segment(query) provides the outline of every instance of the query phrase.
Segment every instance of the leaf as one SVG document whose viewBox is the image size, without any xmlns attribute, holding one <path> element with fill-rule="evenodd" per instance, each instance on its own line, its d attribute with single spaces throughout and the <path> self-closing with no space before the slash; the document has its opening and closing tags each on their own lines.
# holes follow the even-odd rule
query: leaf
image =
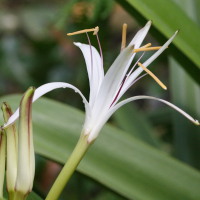
<svg viewBox="0 0 200 200">
<path fill-rule="evenodd" d="M 196 117 L 200 119 L 200 111 L 199 107 L 200 97 L 200 88 L 188 75 L 188 74 L 183 71 L 181 67 L 174 59 L 170 58 L 169 61 L 170 67 L 170 71 L 172 90 L 172 98 L 173 102 L 186 110 L 191 113 Z M 181 160 L 195 167 L 200 168 L 200 159 L 199 161 L 200 153 L 200 131 L 199 127 L 193 126 L 186 120 L 179 116 L 178 117 L 176 113 L 172 113 L 174 114 L 174 144 L 176 156 Z M 197 6 L 196 1 L 192 0 L 188 1 L 179 0 L 175 0 L 178 4 L 185 12 L 192 19 L 197 23 L 197 12 L 195 12 Z"/>
<path fill-rule="evenodd" d="M 199 71 L 200 65 L 200 59 L 199 55 L 200 49 L 200 40 L 198 40 L 200 34 L 200 30 L 196 24 L 190 19 L 178 5 L 171 0 L 164 0 L 160 1 L 156 0 L 139 0 L 141 1 L 135 0 L 115 0 L 120 4 L 138 21 L 143 25 L 149 19 L 153 20 L 153 26 L 155 26 L 150 29 L 150 33 L 155 37 L 155 39 L 162 43 L 167 40 L 167 38 L 171 37 L 176 30 L 179 29 L 181 30 L 173 42 L 168 51 L 182 66 L 193 78 L 200 85 L 200 69 Z"/>
<path fill-rule="evenodd" d="M 174 159 L 162 152 L 152 147 L 147 145 L 136 139 L 131 135 L 109 125 L 105 125 L 97 140 L 88 151 L 81 162 L 77 170 L 82 173 L 96 180 L 105 186 L 113 190 L 117 193 L 129 199 L 160 200 L 178 199 L 185 200 L 194 200 L 199 198 L 200 194 L 200 173 L 196 170 Z M 84 121 L 84 114 L 78 110 L 69 106 L 44 98 L 42 98 L 33 104 L 33 126 L 35 147 L 36 153 L 42 155 L 58 162 L 64 164 L 71 153 L 79 137 L 81 129 L 81 125 Z M 2 102 L 6 100 L 13 108 L 17 108 L 22 95 L 11 95 L 0 98 Z M 0 122 L 3 123 L 2 116 Z"/>
<path fill-rule="evenodd" d="M 159 141 L 158 137 L 157 139 L 153 132 L 153 128 L 150 124 L 146 119 L 137 109 L 134 105 L 135 104 L 127 104 L 121 108 L 115 113 L 114 113 L 113 117 L 118 127 L 122 128 L 125 131 L 132 134 L 133 135 L 137 138 L 142 140 L 155 147 L 160 148 L 161 148 L 161 141 Z"/>
</svg>

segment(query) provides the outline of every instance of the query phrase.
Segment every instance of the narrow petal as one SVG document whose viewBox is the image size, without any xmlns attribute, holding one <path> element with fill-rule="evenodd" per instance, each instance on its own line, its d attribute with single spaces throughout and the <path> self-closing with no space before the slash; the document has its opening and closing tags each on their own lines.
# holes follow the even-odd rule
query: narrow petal
<svg viewBox="0 0 200 200">
<path fill-rule="evenodd" d="M 89 79 L 90 87 L 90 98 L 89 102 L 91 106 L 93 105 L 100 86 L 102 82 L 104 76 L 104 72 L 102 67 L 101 65 L 102 61 L 100 56 L 98 52 L 95 47 L 89 45 L 78 43 L 73 43 L 80 48 L 84 56 L 87 68 L 88 75 Z M 91 61 L 93 62 L 91 66 Z M 91 58 L 92 55 L 92 60 Z M 92 50 L 92 54 L 91 52 Z"/>
<path fill-rule="evenodd" d="M 132 40 L 129 44 L 128 46 L 134 45 L 135 50 L 136 49 L 139 48 L 147 34 L 151 26 L 152 22 L 152 20 L 151 20 L 149 21 L 148 21 L 144 27 L 138 31 Z M 137 53 L 133 53 L 133 54 L 130 59 L 124 71 L 123 77 L 124 77 L 132 62 L 136 54 Z"/>
<path fill-rule="evenodd" d="M 139 48 L 147 34 L 151 26 L 152 22 L 152 20 L 151 20 L 149 21 L 148 21 L 144 27 L 137 32 L 137 33 L 129 44 L 129 46 L 134 45 L 136 50 L 138 48 Z"/>
<path fill-rule="evenodd" d="M 19 127 L 18 144 L 18 158 L 17 177 L 15 189 L 17 191 L 24 195 L 24 196 L 32 190 L 33 181 L 34 177 L 35 169 L 35 161 L 33 143 L 32 122 L 32 101 L 35 89 L 36 88 L 30 87 L 26 92 L 22 98 L 20 105 Z"/>
<path fill-rule="evenodd" d="M 133 46 L 130 46 L 126 48 L 121 52 L 112 65 L 109 69 L 105 76 L 100 88 L 97 98 L 95 102 L 93 110 L 93 114 L 97 117 L 99 116 L 100 112 L 102 113 L 107 110 L 108 110 L 112 102 L 112 101 L 117 89 L 121 83 L 122 79 L 124 78 L 123 75 L 124 71 L 131 56 L 134 48 Z"/>
<path fill-rule="evenodd" d="M 124 84 L 124 85 L 119 95 L 119 98 L 127 91 L 133 81 L 140 75 L 143 70 L 143 69 L 139 67 L 140 68 L 138 68 L 129 76 Z M 151 56 L 148 60 L 143 63 L 143 66 L 148 67 L 148 65 L 156 59 L 169 45 L 173 40 L 177 34 L 178 32 L 177 30 L 174 35 L 161 47 L 158 51 Z"/>
<path fill-rule="evenodd" d="M 16 123 L 14 123 L 14 124 L 6 129 L 7 141 L 7 150 L 6 169 L 7 167 L 6 174 L 6 188 L 8 192 L 9 196 L 11 199 L 14 192 L 17 175 L 17 165 L 18 139 L 18 135 Z M 5 102 L 4 102 L 1 107 L 3 114 L 5 122 L 6 123 L 13 113 L 11 108 L 9 104 Z"/>
<path fill-rule="evenodd" d="M 79 93 L 82 98 L 85 105 L 86 112 L 88 112 L 90 109 L 87 101 L 81 92 L 74 86 L 70 84 L 61 82 L 51 82 L 53 83 L 48 83 L 43 85 L 36 89 L 34 94 L 33 101 L 34 102 L 39 98 L 45 94 L 55 89 L 62 88 L 70 88 L 74 90 L 75 92 Z M 3 128 L 5 129 L 9 126 L 11 125 L 18 119 L 19 115 L 19 107 L 15 112 L 9 119 L 6 124 L 5 123 Z"/>
<path fill-rule="evenodd" d="M 145 96 L 137 96 L 126 99 L 120 102 L 116 105 L 111 108 L 104 116 L 101 116 L 100 120 L 98 122 L 92 129 L 88 138 L 88 142 L 90 142 L 96 139 L 99 133 L 104 125 L 114 112 L 122 106 L 129 102 L 137 100 L 144 99 L 156 100 L 164 103 L 171 107 L 180 113 L 196 125 L 200 125 L 200 123 L 184 111 L 173 104 L 169 102 L 162 99 L 156 98 L 157 97 Z"/>
</svg>

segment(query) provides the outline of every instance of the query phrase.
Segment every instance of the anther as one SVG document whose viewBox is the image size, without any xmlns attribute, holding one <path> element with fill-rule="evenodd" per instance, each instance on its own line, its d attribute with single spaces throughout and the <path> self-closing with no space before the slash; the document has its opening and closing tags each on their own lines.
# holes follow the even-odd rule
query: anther
<svg viewBox="0 0 200 200">
<path fill-rule="evenodd" d="M 151 43 L 149 43 L 145 45 L 139 48 L 147 48 L 151 46 Z"/>
<path fill-rule="evenodd" d="M 154 74 L 140 63 L 139 61 L 138 64 L 138 65 L 144 69 L 142 70 L 144 70 L 157 82 L 162 88 L 166 90 L 167 88 Z"/>
<path fill-rule="evenodd" d="M 98 33 L 99 29 L 99 27 L 97 25 L 94 29 L 94 31 L 93 35 L 96 35 Z"/>
<path fill-rule="evenodd" d="M 123 25 L 122 32 L 122 38 L 121 51 L 126 47 L 126 38 L 127 28 L 127 24 L 124 23 Z"/>
<path fill-rule="evenodd" d="M 86 29 L 78 31 L 71 33 L 66 34 L 69 36 L 70 36 L 79 34 L 89 32 L 93 32 L 94 31 L 93 35 L 96 35 L 99 30 L 99 29 L 98 25 L 97 27 L 90 29 Z"/>
<path fill-rule="evenodd" d="M 133 53 L 136 53 L 142 51 L 149 51 L 154 50 L 158 50 L 163 46 L 159 46 L 157 47 L 152 47 L 146 48 L 142 47 L 137 49 L 134 49 Z"/>
</svg>

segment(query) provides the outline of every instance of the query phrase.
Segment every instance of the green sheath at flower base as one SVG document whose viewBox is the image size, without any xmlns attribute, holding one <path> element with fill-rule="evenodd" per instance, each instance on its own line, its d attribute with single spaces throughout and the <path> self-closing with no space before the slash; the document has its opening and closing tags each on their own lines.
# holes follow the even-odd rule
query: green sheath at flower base
<svg viewBox="0 0 200 200">
<path fill-rule="evenodd" d="M 1 129 L 0 132 L 0 198 L 3 198 L 3 187 L 4 183 L 5 169 L 5 163 L 6 147 L 6 136 L 5 131 Z"/>
<path fill-rule="evenodd" d="M 17 172 L 17 160 L 18 142 L 18 136 L 16 124 L 14 122 L 14 124 L 6 129 L 7 141 L 7 150 L 6 169 L 6 187 L 8 192 L 9 198 L 11 200 L 14 193 L 14 190 L 16 182 Z M 5 102 L 4 102 L 1 107 L 1 109 L 2 109 L 5 122 L 5 124 L 13 113 L 11 108 L 9 104 Z"/>
<path fill-rule="evenodd" d="M 18 159 L 17 174 L 17 178 L 15 188 L 15 195 L 14 199 L 17 200 L 21 200 L 21 199 L 25 200 L 30 192 L 31 192 L 33 186 L 33 182 L 35 171 L 35 160 L 33 143 L 32 124 L 32 117 L 31 113 L 32 109 L 32 100 L 34 93 L 35 89 L 34 87 L 30 87 L 26 92 L 22 98 L 20 105 L 19 123 L 18 144 Z"/>
</svg>

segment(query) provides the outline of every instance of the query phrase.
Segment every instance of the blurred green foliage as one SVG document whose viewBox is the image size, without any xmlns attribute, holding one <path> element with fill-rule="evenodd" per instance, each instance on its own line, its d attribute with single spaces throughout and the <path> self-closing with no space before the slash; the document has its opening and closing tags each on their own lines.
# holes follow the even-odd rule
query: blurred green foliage
<svg viewBox="0 0 200 200">
<path fill-rule="evenodd" d="M 91 28 L 98 25 L 100 28 L 99 36 L 104 56 L 104 69 L 107 70 L 114 60 L 120 51 L 121 35 L 121 29 L 123 22 L 128 23 L 127 41 L 130 41 L 139 28 L 138 21 L 144 25 L 144 17 L 138 8 L 133 8 L 137 11 L 132 14 L 138 17 L 134 19 L 129 15 L 117 4 L 112 0 L 69 0 L 63 1 L 47 0 L 49 1 L 2 0 L 0 5 L 0 95 L 16 93 L 22 93 L 31 85 L 37 87 L 48 82 L 60 81 L 67 82 L 74 85 L 80 89 L 87 98 L 89 94 L 89 87 L 85 63 L 82 55 L 79 49 L 72 44 L 76 42 L 88 43 L 87 38 L 84 34 L 71 37 L 66 36 L 67 33 L 87 28 Z M 198 169 L 200 168 L 199 157 L 199 139 L 191 138 L 195 135 L 199 138 L 199 127 L 191 127 L 194 125 L 187 125 L 185 121 L 178 115 L 173 118 L 171 110 L 160 104 L 160 103 L 141 101 L 134 105 L 130 104 L 121 109 L 112 117 L 110 121 L 113 125 L 126 131 L 143 141 L 158 148 L 159 150 L 176 156 L 180 159 Z M 171 94 L 176 94 L 178 90 L 177 85 L 185 92 L 187 90 L 179 84 L 176 74 L 170 76 L 168 69 L 169 48 L 166 52 L 161 55 L 150 67 L 153 72 L 167 85 L 171 93 L 164 91 L 149 77 L 145 77 L 138 82 L 127 92 L 127 96 L 131 96 L 141 94 L 156 96 L 170 101 Z M 67 186 L 60 199 L 93 199 L 97 200 L 106 199 L 126 199 L 111 191 L 104 186 L 87 177 L 76 172 Z M 37 156 L 36 170 L 37 168 L 34 190 L 44 198 L 51 184 L 60 170 L 59 165 L 55 165 L 51 162 L 42 157 Z M 83 110 L 82 102 L 78 95 L 69 89 L 64 91 L 60 89 L 45 95 Z M 155 46 L 165 39 L 163 35 L 159 33 L 157 38 L 152 38 L 149 34 L 143 43 L 151 42 Z M 178 100 L 174 100 L 187 111 L 191 110 L 188 105 L 196 100 L 188 94 L 183 101 L 189 98 L 189 103 L 183 104 Z M 200 5 L 199 0 L 192 0 L 196 3 L 195 7 L 198 21 L 200 18 L 199 11 Z M 91 34 L 89 34 L 92 45 L 98 49 L 98 44 L 95 37 Z M 53 176 L 47 179 L 48 175 L 42 176 L 50 169 L 54 170 Z M 144 61 L 153 53 L 147 52 L 143 58 Z M 186 133 L 185 142 L 181 143 L 182 139 L 182 132 Z M 133 130 L 139 130 L 143 133 L 137 136 Z M 176 68 L 177 66 L 169 61 L 170 65 Z M 195 109 L 199 113 L 199 106 Z M 195 115 L 195 110 L 190 113 Z M 182 130 L 177 130 L 177 127 L 182 128 Z M 126 2 L 118 0 L 117 2 Z M 193 84 L 193 80 L 189 81 Z M 143 115 L 147 115 L 146 119 Z"/>
</svg>

